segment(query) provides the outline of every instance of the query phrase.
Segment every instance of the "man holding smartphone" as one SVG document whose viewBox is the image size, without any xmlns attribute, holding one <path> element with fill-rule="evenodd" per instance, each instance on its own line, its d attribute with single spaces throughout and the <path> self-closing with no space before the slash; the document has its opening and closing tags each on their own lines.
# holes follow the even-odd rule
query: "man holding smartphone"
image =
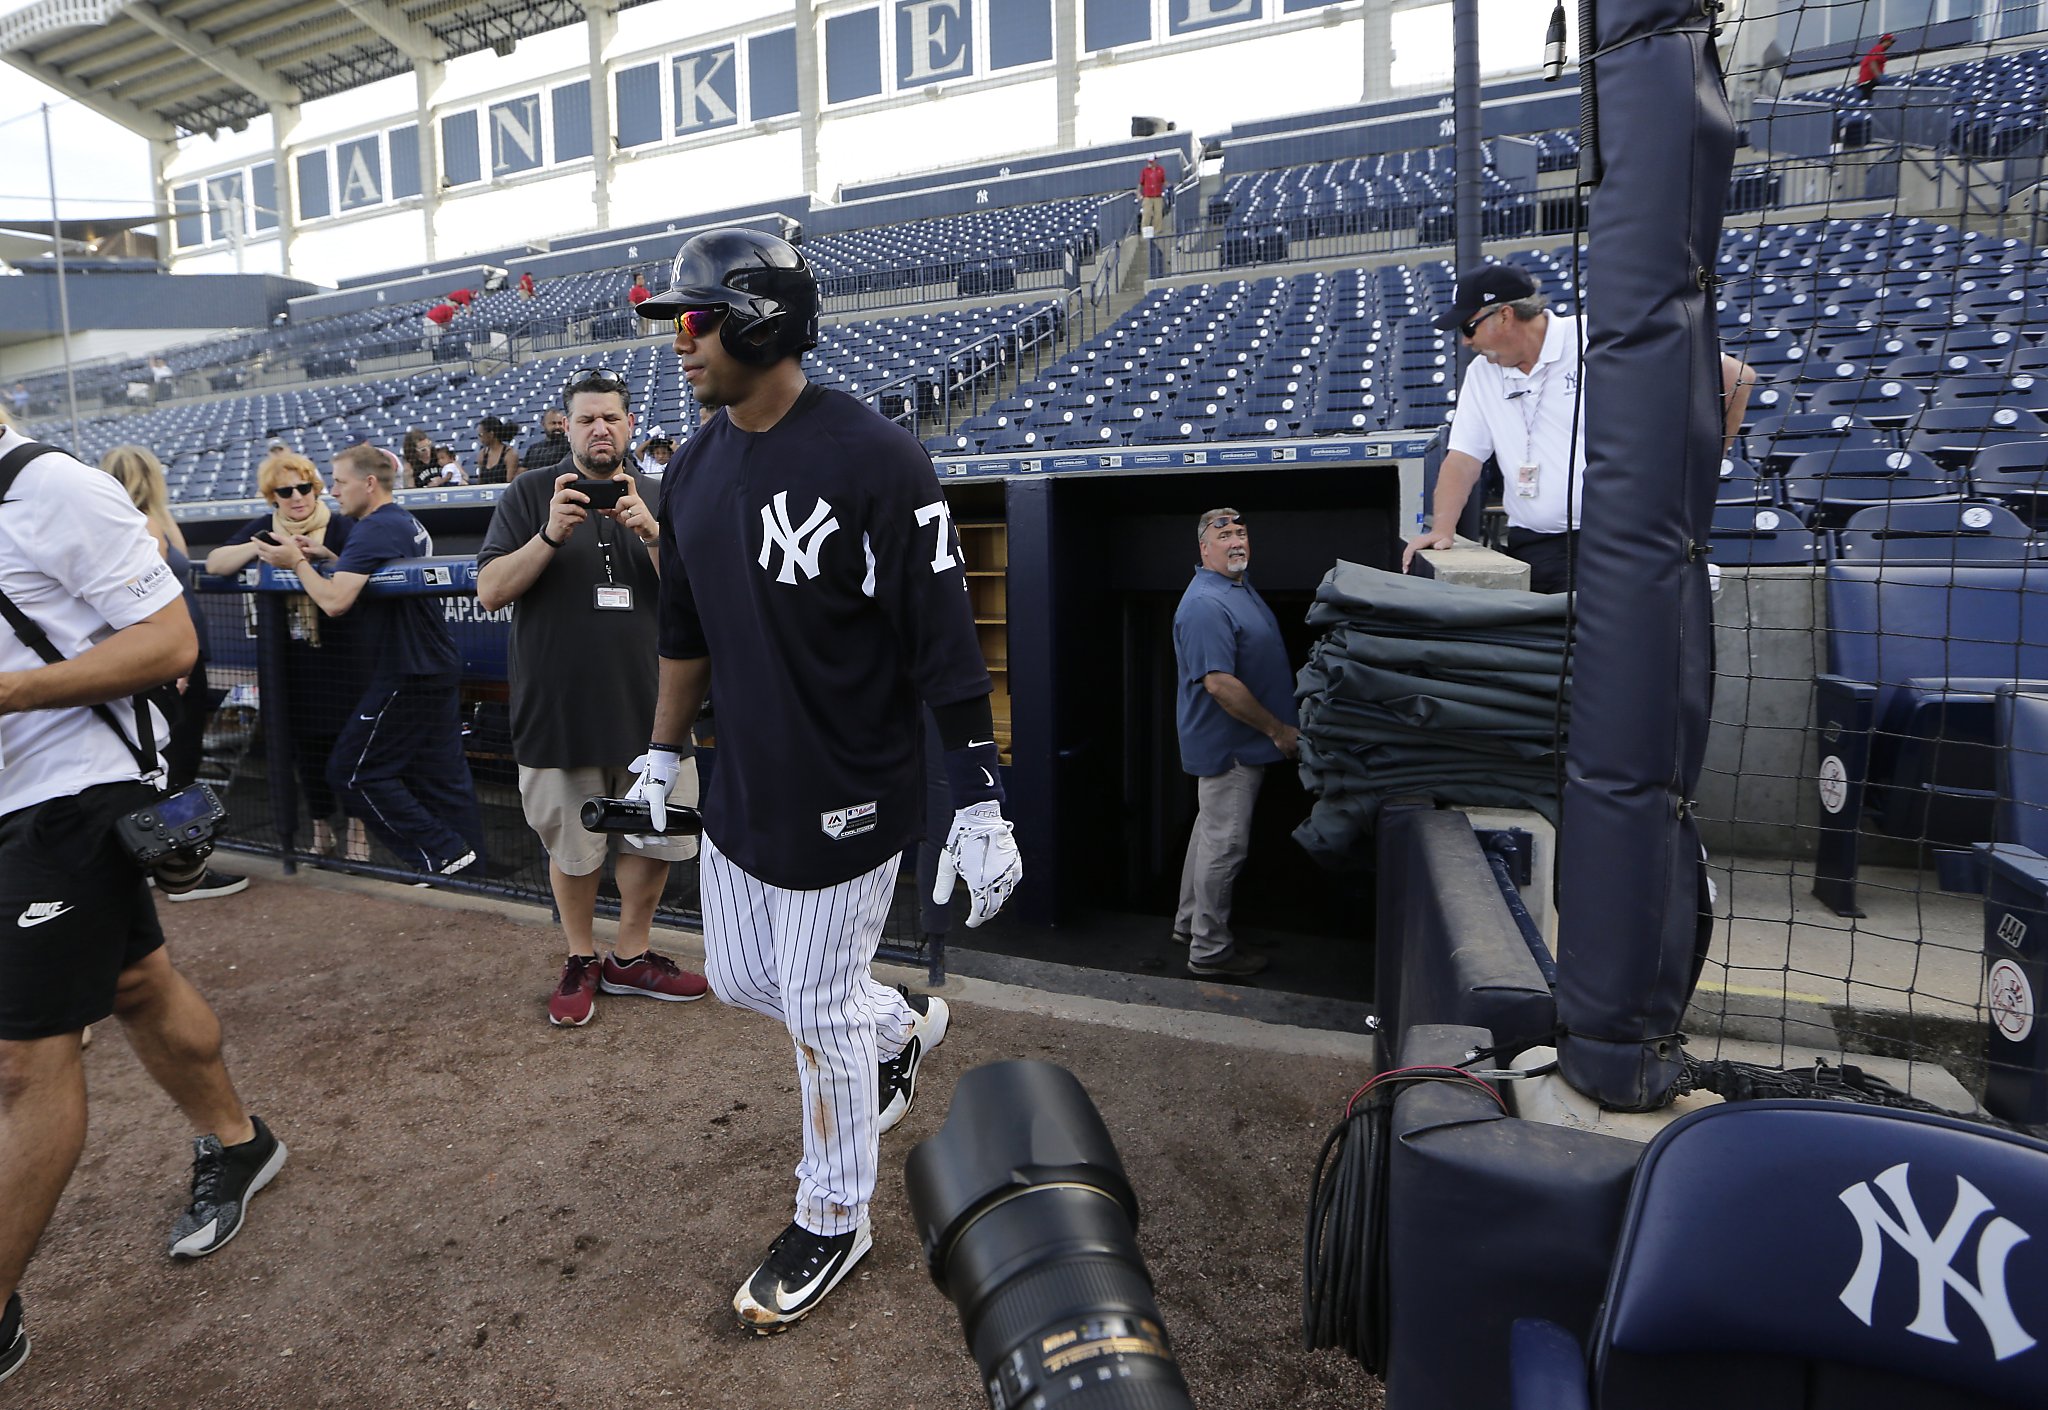
<svg viewBox="0 0 2048 1410">
<path fill-rule="evenodd" d="M 556 1026 L 582 1026 L 592 1018 L 596 993 L 645 996 L 672 1002 L 701 998 L 707 981 L 648 947 L 652 919 L 673 863 L 696 855 L 695 837 L 620 838 L 613 868 L 622 910 L 611 954 L 598 958 L 593 933 L 593 917 L 609 839 L 581 827 L 580 805 L 591 796 L 623 796 L 635 782 L 631 763 L 651 731 L 657 683 L 657 522 L 623 467 L 633 429 L 626 382 L 607 368 L 579 370 L 562 389 L 571 468 L 554 476 L 524 475 L 502 494 L 479 556 L 478 600 L 487 611 L 513 605 L 510 671 L 512 730 L 524 813 L 548 852 L 550 881 L 569 952 L 547 1015 Z M 696 804 L 695 761 L 686 761 L 669 795 L 675 803 Z M 588 709 L 590 700 L 611 702 L 612 717 L 594 721 Z"/>
</svg>

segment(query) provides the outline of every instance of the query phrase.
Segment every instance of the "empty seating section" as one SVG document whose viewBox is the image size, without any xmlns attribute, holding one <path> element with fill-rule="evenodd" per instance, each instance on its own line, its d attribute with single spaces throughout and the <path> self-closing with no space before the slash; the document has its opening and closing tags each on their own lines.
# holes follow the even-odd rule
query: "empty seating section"
<svg viewBox="0 0 2048 1410">
<path fill-rule="evenodd" d="M 2048 49 L 2036 49 L 1969 60 L 1905 73 L 1896 63 L 1887 77 L 1887 84 L 1947 88 L 1953 93 L 1948 135 L 1951 149 L 1972 156 L 2001 158 L 2022 148 L 2039 150 L 2031 144 L 2044 132 L 2044 104 L 2048 104 Z M 1798 97 L 1834 106 L 1837 112 L 1837 132 L 1844 142 L 1861 143 L 1869 139 L 1871 102 L 1863 98 L 1854 85 L 1845 83 L 1800 93 Z"/>
<path fill-rule="evenodd" d="M 812 237 L 803 245 L 828 297 L 965 281 L 962 294 L 999 293 L 1016 288 L 1018 275 L 1059 272 L 1071 265 L 1076 270 L 1096 253 L 1098 198 L 1083 197 Z M 977 288 L 975 275 L 987 276 Z"/>
<path fill-rule="evenodd" d="M 1208 202 L 1207 221 L 1230 236 L 1284 231 L 1291 241 L 1301 241 L 1392 230 L 1415 230 L 1420 243 L 1445 243 L 1454 237 L 1453 149 L 1446 148 L 1378 154 L 1231 176 Z M 1512 238 L 1536 231 L 1537 201 L 1534 192 L 1517 189 L 1494 172 L 1489 142 L 1481 203 L 1487 238 Z M 1267 262 L 1256 245 L 1246 245 L 1241 258 L 1225 257 L 1225 265 Z"/>
<path fill-rule="evenodd" d="M 934 452 L 954 455 L 1332 434 L 1371 434 L 1390 429 L 1432 429 L 1444 421 L 1455 398 L 1453 335 L 1434 330 L 1430 319 L 1450 302 L 1453 278 L 1444 261 L 1424 265 L 1215 282 L 1152 291 L 1101 335 L 1074 346 L 1047 377 L 1026 384 L 1020 394 L 977 408 L 945 434 L 927 439 Z M 1571 304 L 1571 278 L 1550 253 L 1528 250 L 1517 257 L 1535 269 L 1565 307 Z"/>
<path fill-rule="evenodd" d="M 1770 517 L 1769 539 L 1738 527 L 1738 515 L 1717 516 L 1714 551 L 1722 561 L 1755 562 L 1760 549 L 1796 557 L 1802 530 L 1816 552 L 1855 557 L 2027 558 L 2032 542 L 2005 533 L 2012 523 L 2039 526 L 2048 493 L 2048 252 L 2018 242 L 1916 219 L 1875 219 L 1772 226 L 1726 233 L 1718 260 L 1717 318 L 1724 347 L 1747 362 L 1757 377 L 1739 443 L 1725 466 L 1717 502 L 1724 510 L 1746 506 Z M 1926 523 L 1951 523 L 1946 532 L 1923 528 L 1874 539 L 1841 534 L 1878 507 L 1941 506 Z"/>
</svg>

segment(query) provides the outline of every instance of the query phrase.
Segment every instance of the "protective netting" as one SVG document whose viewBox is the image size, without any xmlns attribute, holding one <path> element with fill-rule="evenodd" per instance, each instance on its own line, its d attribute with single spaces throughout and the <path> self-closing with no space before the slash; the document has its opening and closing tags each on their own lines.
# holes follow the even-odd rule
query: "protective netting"
<svg viewBox="0 0 2048 1410">
<path fill-rule="evenodd" d="M 2048 1039 L 2036 1019 L 2044 974 L 2048 779 L 2034 722 L 2048 691 L 2048 564 L 2037 545 L 2048 470 L 2048 228 L 2042 195 L 2048 43 L 2036 5 L 1929 0 L 1763 3 L 1727 7 L 1718 41 L 1742 138 L 1714 278 L 1721 343 L 1755 379 L 1722 468 L 1709 550 L 1718 572 L 1713 723 L 1697 804 L 1716 891 L 1712 940 L 1686 1029 L 1695 1055 L 1794 1066 L 1841 1052 L 1916 1098 L 2024 1121 L 2048 1120 Z"/>
</svg>

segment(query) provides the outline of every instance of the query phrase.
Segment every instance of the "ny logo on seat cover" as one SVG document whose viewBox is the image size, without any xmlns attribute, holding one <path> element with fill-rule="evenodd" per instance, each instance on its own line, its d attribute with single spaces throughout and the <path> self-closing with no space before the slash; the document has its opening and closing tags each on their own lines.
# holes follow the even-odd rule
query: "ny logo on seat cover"
<svg viewBox="0 0 2048 1410">
<path fill-rule="evenodd" d="M 765 570 L 770 567 L 775 547 L 782 548 L 783 558 L 777 581 L 793 585 L 799 582 L 795 572 L 800 567 L 806 580 L 819 575 L 819 557 L 824 541 L 840 527 L 829 503 L 820 498 L 801 526 L 793 526 L 787 507 L 787 494 L 785 490 L 776 494 L 771 503 L 762 505 L 761 514 L 764 537 L 757 563 Z"/>
<path fill-rule="evenodd" d="M 1915 1203 L 1907 1181 L 1908 1163 L 1899 1163 L 1867 1182 L 1860 1181 L 1838 1195 L 1857 1221 L 1863 1241 L 1858 1265 L 1838 1298 L 1866 1326 L 1872 1325 L 1873 1305 L 1881 1271 L 1887 1235 L 1915 1261 L 1919 1301 L 1916 1315 L 1905 1330 L 1926 1338 L 1952 1344 L 1957 1342 L 1947 1322 L 1947 1293 L 1952 1290 L 1975 1313 L 1989 1335 L 1995 1357 L 2002 1361 L 2037 1344 L 2019 1323 L 2006 1292 L 2006 1263 L 2013 1249 L 2031 1236 L 2007 1218 L 1997 1215 L 1990 1199 L 1958 1174 L 1956 1201 L 1940 1232 L 1932 1235 Z M 1974 1285 L 1952 1265 L 1978 1219 L 1987 1212 L 1993 1215 L 1978 1234 Z M 1889 1198 L 1897 1218 L 1882 1207 L 1871 1188 L 1873 1184 Z"/>
</svg>

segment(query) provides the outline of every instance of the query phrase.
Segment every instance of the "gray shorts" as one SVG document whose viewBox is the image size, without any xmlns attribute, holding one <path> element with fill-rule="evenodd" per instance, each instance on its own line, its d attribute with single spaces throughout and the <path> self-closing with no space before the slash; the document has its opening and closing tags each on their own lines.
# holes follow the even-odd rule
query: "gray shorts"
<svg viewBox="0 0 2048 1410">
<path fill-rule="evenodd" d="M 565 769 L 536 769 L 519 766 L 519 786 L 524 815 L 561 871 L 572 876 L 590 875 L 602 868 L 612 836 L 585 830 L 580 819 L 581 806 L 591 796 L 623 797 L 636 781 L 636 775 L 627 767 L 584 767 Z M 674 863 L 697 855 L 698 841 L 694 836 L 665 837 L 643 847 L 620 835 L 615 838 L 619 852 Z M 699 800 L 695 758 L 685 759 L 669 795 L 671 803 L 694 807 Z"/>
</svg>

